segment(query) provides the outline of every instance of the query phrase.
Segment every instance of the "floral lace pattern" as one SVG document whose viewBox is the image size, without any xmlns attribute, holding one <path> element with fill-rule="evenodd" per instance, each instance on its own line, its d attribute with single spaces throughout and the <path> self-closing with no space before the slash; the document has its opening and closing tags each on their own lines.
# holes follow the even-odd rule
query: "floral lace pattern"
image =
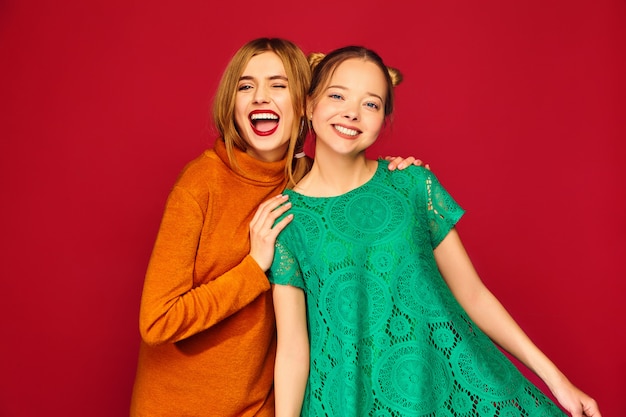
<svg viewBox="0 0 626 417">
<path fill-rule="evenodd" d="M 463 211 L 430 171 L 417 167 L 389 172 L 384 161 L 380 161 L 373 178 L 362 186 L 338 197 L 326 198 L 308 197 L 288 190 L 295 220 L 278 236 L 275 259 L 269 274 L 272 283 L 302 287 L 306 293 L 311 347 L 310 375 L 301 416 L 455 416 L 562 416 L 560 409 L 527 380 L 471 320 L 456 301 L 440 274 L 434 259 L 433 250 L 462 216 Z"/>
</svg>

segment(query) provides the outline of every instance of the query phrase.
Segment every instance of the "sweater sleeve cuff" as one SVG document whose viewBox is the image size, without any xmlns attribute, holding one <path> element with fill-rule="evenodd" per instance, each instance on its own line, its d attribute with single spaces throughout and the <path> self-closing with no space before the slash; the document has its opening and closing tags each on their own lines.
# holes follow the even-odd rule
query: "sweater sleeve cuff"
<svg viewBox="0 0 626 417">
<path fill-rule="evenodd" d="M 241 272 L 248 276 L 247 285 L 253 286 L 259 290 L 259 292 L 263 292 L 269 290 L 271 287 L 270 283 L 264 271 L 260 267 L 256 261 L 249 254 L 240 262 Z"/>
</svg>

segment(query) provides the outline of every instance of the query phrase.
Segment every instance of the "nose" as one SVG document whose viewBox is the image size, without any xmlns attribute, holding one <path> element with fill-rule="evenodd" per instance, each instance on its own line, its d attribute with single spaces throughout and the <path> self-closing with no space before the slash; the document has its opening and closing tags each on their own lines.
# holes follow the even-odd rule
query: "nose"
<svg viewBox="0 0 626 417">
<path fill-rule="evenodd" d="M 268 90 L 269 89 L 264 86 L 259 86 L 255 89 L 253 99 L 254 103 L 268 103 L 270 100 L 270 95 Z"/>
<path fill-rule="evenodd" d="M 358 103 L 350 102 L 346 102 L 346 104 L 343 113 L 343 117 L 348 119 L 351 120 L 358 120 L 360 107 L 359 107 Z"/>
</svg>

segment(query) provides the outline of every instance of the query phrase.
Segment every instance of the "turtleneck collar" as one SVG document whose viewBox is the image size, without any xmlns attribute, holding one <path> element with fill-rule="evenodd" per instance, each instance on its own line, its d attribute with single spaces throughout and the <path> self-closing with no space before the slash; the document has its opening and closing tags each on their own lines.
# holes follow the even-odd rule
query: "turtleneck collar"
<svg viewBox="0 0 626 417">
<path fill-rule="evenodd" d="M 286 156 L 281 160 L 274 162 L 264 162 L 253 157 L 236 147 L 234 149 L 234 154 L 238 165 L 238 169 L 233 168 L 228 158 L 224 141 L 218 138 L 215 142 L 214 149 L 216 153 L 223 163 L 230 168 L 234 176 L 238 177 L 245 181 L 249 182 L 262 183 L 266 185 L 275 185 L 285 181 L 285 172 Z"/>
</svg>

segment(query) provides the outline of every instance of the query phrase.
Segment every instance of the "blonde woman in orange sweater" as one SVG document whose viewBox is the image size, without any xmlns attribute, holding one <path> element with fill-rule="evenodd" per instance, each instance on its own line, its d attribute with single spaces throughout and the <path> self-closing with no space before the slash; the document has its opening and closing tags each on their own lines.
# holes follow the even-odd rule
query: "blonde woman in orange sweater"
<svg viewBox="0 0 626 417">
<path fill-rule="evenodd" d="M 214 121 L 220 135 L 213 148 L 204 152 L 184 168 L 169 195 L 146 275 L 140 309 L 140 330 L 142 338 L 130 416 L 274 416 L 273 373 L 276 346 L 274 313 L 270 285 L 265 273 L 272 261 L 276 236 L 292 219 L 287 217 L 272 228 L 274 221 L 290 207 L 282 193 L 286 186 L 293 185 L 307 172 L 309 163 L 302 150 L 307 131 L 304 110 L 305 97 L 310 81 L 310 68 L 305 56 L 297 46 L 287 40 L 263 38 L 251 41 L 238 50 L 224 72 L 215 98 Z M 397 157 L 391 164 L 392 168 L 421 162 Z"/>
</svg>

